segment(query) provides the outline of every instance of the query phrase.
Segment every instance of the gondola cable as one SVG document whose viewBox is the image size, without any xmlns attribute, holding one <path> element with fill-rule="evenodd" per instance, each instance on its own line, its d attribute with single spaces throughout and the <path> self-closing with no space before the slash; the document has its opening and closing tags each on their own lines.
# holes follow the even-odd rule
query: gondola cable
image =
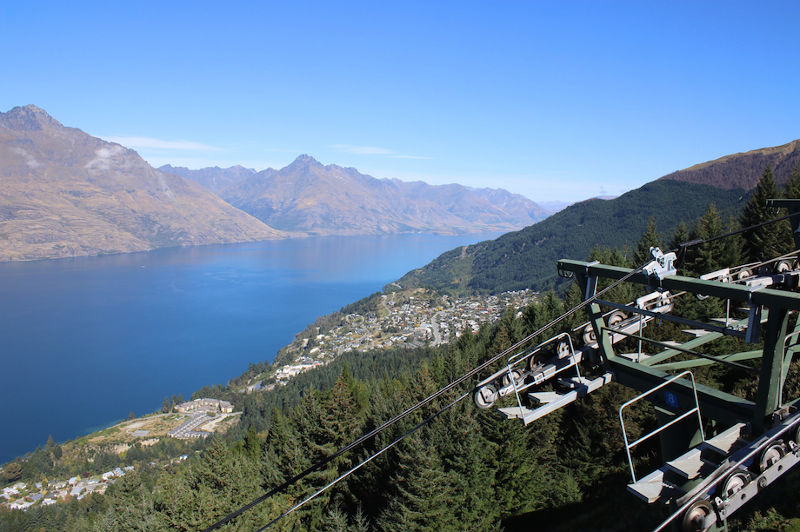
<svg viewBox="0 0 800 532">
<path fill-rule="evenodd" d="M 633 270 L 587 299 L 576 305 L 539 329 L 498 354 L 494 356 L 407 409 L 331 455 L 310 466 L 303 471 L 216 522 L 202 531 L 209 532 L 218 528 L 255 506 L 278 493 L 347 452 L 391 426 L 463 382 L 529 342 L 537 336 L 593 302 L 594 300 L 641 271 L 643 266 Z M 470 394 L 467 393 L 455 401 L 458 402 Z M 445 409 L 452 407 L 453 403 Z"/>
<path fill-rule="evenodd" d="M 208 532 L 217 529 L 248 510 L 280 492 L 386 429 L 496 362 L 529 342 L 542 333 L 593 302 L 601 296 L 643 270 L 646 265 L 641 265 L 560 315 L 536 331 L 466 373 L 404 411 L 325 458 L 310 466 L 303 471 L 216 522 L 201 532 Z M 446 406 L 424 420 L 410 430 L 333 481 L 271 521 L 259 530 L 265 530 L 322 493 L 398 443 L 411 434 L 468 396 L 470 392 L 463 394 Z M 746 232 L 763 226 L 790 218 L 793 214 L 789 214 L 737 230 L 705 239 L 697 239 L 680 244 L 676 251 L 682 261 L 688 248 L 712 242 Z"/>
<path fill-rule="evenodd" d="M 432 421 L 441 414 L 464 399 L 469 396 L 469 392 L 467 392 L 419 423 L 384 447 L 356 465 L 316 492 L 292 507 L 262 527 L 257 530 L 257 532 L 262 532 L 315 498 L 333 486 L 396 445 L 404 439 Z"/>
</svg>

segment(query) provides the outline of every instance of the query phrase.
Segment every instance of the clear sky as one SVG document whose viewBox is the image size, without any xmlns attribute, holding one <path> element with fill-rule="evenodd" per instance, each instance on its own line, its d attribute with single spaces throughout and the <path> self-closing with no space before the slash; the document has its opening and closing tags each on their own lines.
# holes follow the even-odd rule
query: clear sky
<svg viewBox="0 0 800 532">
<path fill-rule="evenodd" d="M 619 194 L 669 172 L 730 153 L 783 144 L 800 137 L 800 1 L 779 2 L 608 2 L 487 1 L 483 2 L 346 2 L 323 2 L 162 2 L 0 2 L 0 111 L 32 102 L 63 123 L 132 147 L 153 165 L 282 167 L 302 153 L 379 177 L 506 188 L 535 200 L 576 200 L 597 195 Z"/>
</svg>

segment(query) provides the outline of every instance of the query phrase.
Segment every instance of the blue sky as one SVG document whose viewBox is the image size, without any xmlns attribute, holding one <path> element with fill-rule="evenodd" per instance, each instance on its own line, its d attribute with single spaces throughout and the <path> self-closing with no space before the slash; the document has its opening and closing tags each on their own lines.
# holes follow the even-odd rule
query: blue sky
<svg viewBox="0 0 800 532">
<path fill-rule="evenodd" d="M 65 124 L 131 146 L 153 165 L 283 167 L 301 153 L 381 177 L 506 188 L 537 201 L 576 200 L 597 195 L 618 194 L 677 169 L 731 153 L 781 144 L 800 138 L 800 2 L 526 2 L 509 0 L 488 2 L 75 2 L 3 2 L 0 8 L 0 111 L 33 102 Z"/>
</svg>

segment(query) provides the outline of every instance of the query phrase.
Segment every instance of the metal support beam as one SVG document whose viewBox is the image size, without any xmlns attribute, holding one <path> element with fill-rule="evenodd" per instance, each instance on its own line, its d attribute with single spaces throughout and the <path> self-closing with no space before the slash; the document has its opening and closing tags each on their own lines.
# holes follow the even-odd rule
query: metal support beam
<svg viewBox="0 0 800 532">
<path fill-rule="evenodd" d="M 783 366 L 783 373 L 781 382 L 785 383 L 794 355 L 800 350 L 800 319 L 797 319 L 793 332 L 786 337 L 786 346 L 787 344 Z"/>
<path fill-rule="evenodd" d="M 697 385 L 697 394 L 700 401 L 702 415 L 717 420 L 729 426 L 739 422 L 752 420 L 753 415 L 754 403 L 745 399 L 702 385 Z M 609 361 L 609 367 L 615 374 L 618 383 L 645 392 L 671 378 L 670 374 L 614 355 Z M 657 398 L 656 405 L 673 411 L 677 408 L 689 409 L 694 402 L 693 390 L 690 382 L 683 380 L 678 380 L 669 387 L 678 404 L 668 404 L 670 399 L 666 397 Z"/>
<path fill-rule="evenodd" d="M 646 338 L 638 335 L 621 331 L 615 331 L 616 334 L 621 334 L 628 337 L 655 345 L 676 350 L 682 353 L 686 354 L 710 361 L 712 363 L 718 363 L 731 366 L 741 370 L 757 374 L 759 373 L 757 369 L 730 361 L 688 349 L 680 346 L 676 346 L 655 340 Z"/>
<path fill-rule="evenodd" d="M 743 285 L 706 280 L 682 276 L 669 276 L 655 282 L 659 288 L 676 292 L 684 290 L 695 294 L 711 296 L 743 303 L 765 306 L 769 308 L 780 307 L 792 310 L 800 310 L 800 294 L 767 288 L 754 289 Z M 558 269 L 565 271 L 570 271 L 588 276 L 597 276 L 617 280 L 631 273 L 632 269 L 599 264 L 593 264 L 582 261 L 563 259 L 558 262 Z M 628 281 L 651 287 L 655 281 L 644 273 L 639 273 L 630 277 Z"/>
<path fill-rule="evenodd" d="M 588 312 L 589 316 L 589 321 L 592 325 L 596 338 L 598 348 L 597 352 L 600 358 L 600 362 L 605 364 L 609 356 L 613 356 L 613 349 L 610 335 L 605 330 L 605 324 L 602 310 L 598 304 L 593 302 L 589 306 Z M 589 299 L 596 294 L 598 277 L 594 276 L 589 277 L 583 276 L 580 272 L 576 272 L 576 278 L 580 285 L 581 289 L 584 294 L 584 299 Z"/>
<path fill-rule="evenodd" d="M 705 366 L 724 361 L 735 361 L 750 360 L 760 358 L 763 354 L 761 350 L 749 351 L 724 355 L 716 357 L 710 357 L 710 359 L 702 359 L 688 360 L 652 365 L 650 367 L 664 371 L 683 369 Z"/>
<path fill-rule="evenodd" d="M 687 349 L 692 349 L 703 345 L 724 336 L 720 333 L 709 333 L 680 344 L 680 347 Z M 671 348 L 659 353 L 654 354 L 641 363 L 652 367 L 681 353 L 680 351 Z"/>
<path fill-rule="evenodd" d="M 772 308 L 767 322 L 759 385 L 756 395 L 756 407 L 754 413 L 753 424 L 758 432 L 762 431 L 770 421 L 768 417 L 779 407 L 780 399 L 780 391 L 782 387 L 782 371 L 784 355 L 784 345 L 788 320 L 788 310 L 784 308 Z"/>
<path fill-rule="evenodd" d="M 800 311 L 800 293 L 782 290 L 678 276 L 670 276 L 659 279 L 641 272 L 633 274 L 631 269 L 581 261 L 563 260 L 558 262 L 558 271 L 571 272 L 586 279 L 594 277 L 618 280 L 629 275 L 628 281 L 673 292 L 685 291 L 693 294 L 709 296 L 763 308 L 763 313 L 768 316 L 762 331 L 764 346 L 755 403 L 706 387 L 699 390 L 703 406 L 703 413 L 711 418 L 730 424 L 739 421 L 751 421 L 755 433 L 763 431 L 771 421 L 771 416 L 783 401 L 781 391 L 788 365 L 792 359 L 794 349 L 788 350 L 784 348 L 789 311 Z M 610 345 L 604 345 L 603 336 L 609 332 L 604 331 L 599 306 L 595 302 L 592 306 L 593 324 L 598 334 L 598 347 L 608 361 L 608 369 L 616 373 L 618 382 L 639 390 L 646 390 L 663 382 L 669 375 L 659 369 L 615 356 Z M 648 359 L 648 364 L 655 365 L 674 355 L 682 349 L 672 349 Z M 695 340 L 698 345 L 708 340 L 704 338 Z M 685 350 L 691 346 L 688 342 L 681 347 Z M 677 362 L 667 366 L 673 370 Z"/>
</svg>

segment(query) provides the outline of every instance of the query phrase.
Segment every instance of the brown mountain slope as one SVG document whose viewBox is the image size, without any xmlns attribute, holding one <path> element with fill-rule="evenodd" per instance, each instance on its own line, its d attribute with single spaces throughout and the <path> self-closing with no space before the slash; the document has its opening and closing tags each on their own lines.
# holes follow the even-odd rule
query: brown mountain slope
<svg viewBox="0 0 800 532">
<path fill-rule="evenodd" d="M 331 165 L 324 166 L 308 155 L 301 155 L 291 164 L 280 170 L 267 169 L 247 179 L 220 191 L 220 195 L 232 204 L 280 230 L 320 235 L 380 234 L 418 232 L 448 234 L 519 229 L 546 217 L 549 213 L 527 198 L 498 189 L 473 189 L 456 184 L 433 186 L 425 183 L 373 178 L 354 169 Z"/>
<path fill-rule="evenodd" d="M 772 165 L 778 183 L 785 183 L 795 166 L 800 167 L 800 140 L 796 140 L 781 146 L 765 148 L 725 156 L 718 159 L 694 165 L 688 168 L 664 176 L 659 179 L 668 179 L 710 185 L 725 189 L 740 189 L 749 190 L 755 187 L 767 164 Z"/>
<path fill-rule="evenodd" d="M 52 258 L 148 250 L 160 247 L 260 240 L 283 237 L 282 233 L 229 205 L 200 185 L 177 176 L 160 172 L 149 166 L 136 152 L 91 136 L 77 129 L 65 127 L 36 106 L 25 106 L 0 115 L 0 261 Z"/>
</svg>

